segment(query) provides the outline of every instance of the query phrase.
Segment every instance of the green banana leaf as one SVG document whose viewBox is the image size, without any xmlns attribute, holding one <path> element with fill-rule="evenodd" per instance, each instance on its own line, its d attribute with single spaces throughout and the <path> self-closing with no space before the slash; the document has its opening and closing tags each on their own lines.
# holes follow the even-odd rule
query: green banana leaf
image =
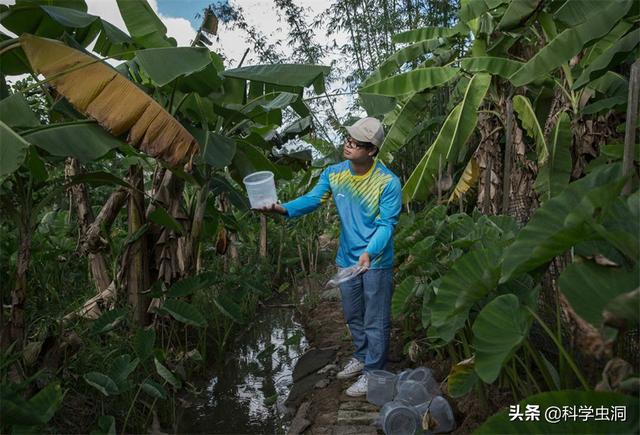
<svg viewBox="0 0 640 435">
<path fill-rule="evenodd" d="M 40 122 L 29 106 L 23 94 L 19 92 L 17 92 L 0 101 L 0 121 L 4 122 L 6 125 L 12 128 L 22 128 L 37 127 L 41 125 Z"/>
<path fill-rule="evenodd" d="M 640 29 L 636 29 L 623 37 L 591 62 L 583 71 L 579 77 L 575 82 L 572 89 L 576 90 L 586 85 L 591 81 L 603 75 L 609 70 L 625 59 L 629 52 L 633 51 L 640 42 Z"/>
<path fill-rule="evenodd" d="M 76 158 L 83 163 L 98 159 L 113 149 L 121 146 L 122 142 L 111 135 L 93 121 L 80 121 L 66 124 L 54 124 L 23 133 L 24 139 L 55 156 Z"/>
<path fill-rule="evenodd" d="M 382 62 L 378 68 L 369 76 L 362 86 L 365 87 L 388 77 L 399 71 L 402 66 L 408 62 L 415 60 L 439 47 L 444 44 L 445 40 L 441 38 L 434 38 L 420 41 L 407 46 L 395 52 Z"/>
<path fill-rule="evenodd" d="M 438 172 L 439 167 L 444 168 L 448 162 L 455 163 L 461 150 L 465 145 L 476 126 L 477 120 L 477 111 L 485 96 L 490 84 L 491 76 L 487 74 L 476 74 L 470 80 L 462 100 L 447 117 L 436 139 L 417 166 L 403 187 L 403 198 L 405 202 L 415 199 L 424 199 L 428 196 L 430 188 L 434 185 Z"/>
<path fill-rule="evenodd" d="M 512 294 L 507 294 L 496 297 L 481 310 L 472 327 L 474 336 L 475 360 L 475 371 L 481 380 L 487 383 L 491 383 L 495 381 L 500 373 L 503 365 L 513 354 L 527 336 L 531 322 L 531 315 L 520 303 L 518 297 Z"/>
<path fill-rule="evenodd" d="M 510 2 L 497 27 L 498 30 L 508 30 L 523 25 L 526 20 L 535 12 L 542 0 L 518 0 Z"/>
<path fill-rule="evenodd" d="M 547 161 L 549 157 L 549 151 L 544 136 L 543 130 L 539 124 L 532 106 L 528 98 L 521 95 L 517 95 L 513 97 L 513 107 L 524 128 L 527 132 L 529 136 L 533 138 L 536 144 L 536 150 L 539 165 L 544 165 Z"/>
<path fill-rule="evenodd" d="M 425 93 L 416 93 L 405 103 L 385 137 L 384 141 L 380 148 L 380 159 L 386 163 L 390 163 L 393 158 L 393 153 L 403 147 L 417 124 L 423 119 L 431 97 Z"/>
<path fill-rule="evenodd" d="M 626 20 L 622 20 L 606 35 L 595 42 L 592 46 L 588 48 L 583 59 L 581 60 L 579 65 L 583 69 L 591 63 L 596 58 L 602 54 L 626 34 L 628 30 L 632 28 L 633 24 Z"/>
<path fill-rule="evenodd" d="M 158 86 L 164 86 L 170 83 L 179 77 L 183 77 L 202 70 L 211 63 L 212 59 L 209 55 L 209 50 L 205 48 L 187 47 L 166 47 L 162 48 L 152 48 L 143 50 L 139 50 L 135 52 L 137 62 Z"/>
<path fill-rule="evenodd" d="M 584 107 L 581 111 L 583 115 L 588 115 L 595 114 L 607 111 L 614 109 L 620 111 L 624 111 L 627 104 L 627 98 L 624 96 L 615 96 L 613 97 L 601 99 L 590 104 Z"/>
<path fill-rule="evenodd" d="M 22 165 L 25 160 L 27 153 L 30 144 L 8 126 L 4 122 L 0 121 L 0 137 L 2 137 L 2 141 L 0 141 L 0 179 L 5 177 L 13 173 Z"/>
<path fill-rule="evenodd" d="M 436 38 L 446 38 L 460 34 L 461 30 L 460 28 L 430 27 L 426 27 L 422 28 L 414 29 L 392 35 L 392 41 L 395 43 L 412 43 L 420 41 L 429 40 Z"/>
<path fill-rule="evenodd" d="M 519 70 L 510 78 L 511 82 L 517 87 L 526 85 L 542 77 L 548 73 L 566 63 L 584 48 L 588 43 L 605 35 L 625 16 L 631 7 L 633 0 L 624 0 L 611 3 L 609 7 L 597 14 L 590 15 L 588 20 L 574 27 L 568 28 L 553 39 L 545 46 Z"/>
<path fill-rule="evenodd" d="M 462 23 L 467 23 L 472 20 L 479 17 L 486 12 L 494 9 L 510 1 L 508 0 L 467 0 L 465 1 L 461 1 L 460 9 L 458 13 L 458 17 Z"/>
<path fill-rule="evenodd" d="M 171 42 L 166 36 L 167 30 L 165 26 L 152 9 L 146 0 L 138 0 L 134 1 L 126 0 L 116 0 L 120 13 L 131 36 L 136 43 L 145 48 L 155 48 L 176 46 L 175 41 Z"/>
<path fill-rule="evenodd" d="M 640 427 L 640 402 L 638 398 L 613 392 L 593 391 L 581 391 L 563 390 L 538 394 L 525 398 L 516 405 L 503 410 L 494 415 L 487 420 L 475 431 L 473 435 L 489 435 L 502 434 L 506 435 L 535 434 L 556 434 L 560 435 L 579 434 L 613 434 L 626 435 L 637 434 Z M 619 418 L 613 419 L 611 414 L 613 406 L 625 411 L 625 419 Z M 527 420 L 524 414 L 527 409 L 537 409 L 539 413 L 538 417 Z M 607 418 L 595 419 L 596 413 L 599 408 L 607 409 Z M 571 417 L 562 418 L 564 408 L 568 411 L 569 415 L 577 415 L 575 420 Z M 545 417 L 549 408 L 553 409 L 554 414 L 549 414 L 550 418 Z M 584 413 L 579 409 L 584 409 Z"/>
<path fill-rule="evenodd" d="M 463 327 L 468 319 L 471 307 L 483 298 L 491 291 L 496 288 L 500 277 L 500 259 L 502 250 L 498 248 L 490 249 L 475 249 L 465 254 L 453 263 L 452 267 L 441 280 L 437 294 L 430 304 L 431 314 L 432 336 L 440 338 L 445 342 L 450 342 L 458 331 Z"/>
<path fill-rule="evenodd" d="M 628 94 L 629 80 L 625 77 L 612 71 L 608 71 L 604 75 L 589 83 L 588 87 L 609 97 L 623 97 L 627 98 Z"/>
<path fill-rule="evenodd" d="M 233 78 L 246 80 L 257 81 L 270 84 L 303 88 L 313 85 L 316 93 L 320 94 L 324 92 L 324 78 L 330 73 L 330 67 L 320 65 L 278 64 L 272 65 L 258 65 L 232 69 L 223 72 L 223 76 Z"/>
<path fill-rule="evenodd" d="M 572 159 L 571 150 L 573 137 L 570 129 L 571 127 L 569 117 L 566 112 L 560 114 L 553 131 L 550 146 L 550 156 L 546 163 L 540 167 L 535 183 L 535 189 L 544 201 L 559 194 L 569 183 L 572 167 Z"/>
<path fill-rule="evenodd" d="M 609 6 L 611 2 L 604 2 L 600 0 L 567 0 L 553 15 L 553 19 L 558 22 L 567 27 L 572 27 L 580 24 L 588 20 L 593 16 L 601 13 Z"/>
<path fill-rule="evenodd" d="M 570 184 L 563 192 L 547 201 L 535 211 L 530 221 L 518 234 L 514 242 L 505 250 L 502 271 L 501 283 L 540 267 L 580 242 L 599 238 L 589 224 L 589 220 L 595 208 L 606 209 L 616 199 L 625 181 L 621 177 L 621 165 L 617 163 L 600 167 L 585 177 Z"/>
<path fill-rule="evenodd" d="M 394 97 L 422 91 L 426 89 L 441 86 L 454 78 L 458 73 L 458 69 L 449 67 L 435 67 L 431 68 L 420 68 L 404 73 L 373 83 L 361 88 L 360 92 L 364 93 L 390 96 Z"/>
<path fill-rule="evenodd" d="M 597 328 L 602 327 L 603 313 L 608 303 L 618 296 L 634 290 L 640 286 L 640 271 L 637 264 L 632 270 L 624 267 L 610 267 L 600 266 L 590 261 L 570 264 L 561 274 L 559 280 L 559 288 L 567 298 L 577 314 Z"/>
<path fill-rule="evenodd" d="M 523 63 L 521 62 L 506 58 L 486 56 L 482 57 L 474 57 L 476 56 L 462 59 L 461 64 L 461 69 L 471 73 L 485 72 L 508 79 L 517 71 L 522 67 Z"/>
</svg>

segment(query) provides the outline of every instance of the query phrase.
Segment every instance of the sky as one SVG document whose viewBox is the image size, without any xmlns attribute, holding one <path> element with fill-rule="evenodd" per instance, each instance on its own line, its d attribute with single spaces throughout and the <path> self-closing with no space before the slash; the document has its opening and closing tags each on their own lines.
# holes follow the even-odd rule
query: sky
<svg viewBox="0 0 640 435">
<path fill-rule="evenodd" d="M 167 34 L 177 40 L 179 46 L 189 46 L 194 37 L 201 20 L 194 17 L 211 3 L 217 1 L 229 1 L 243 8 L 247 23 L 252 26 L 272 40 L 285 39 L 288 30 L 286 22 L 282 20 L 277 11 L 273 0 L 147 0 L 151 7 L 158 15 L 167 28 Z M 257 63 L 257 55 L 245 41 L 246 35 L 240 30 L 231 28 L 220 22 L 217 37 L 210 38 L 213 43 L 211 50 L 225 55 L 227 59 L 227 67 L 236 67 L 246 49 L 251 49 L 244 63 L 245 66 Z M 86 0 L 89 14 L 97 15 L 126 32 L 126 27 L 121 17 L 115 0 Z M 331 2 L 325 0 L 296 0 L 296 4 L 306 9 L 308 17 L 312 17 L 325 10 Z M 343 118 L 351 101 L 351 97 L 337 97 L 334 102 L 338 115 Z M 328 92 L 337 91 L 343 83 L 337 82 L 328 87 Z M 338 44 L 346 42 L 346 35 L 338 34 Z M 16 0 L 0 0 L 0 4 L 14 4 Z M 325 42 L 325 35 L 317 33 L 316 38 Z M 285 45 L 280 48 L 285 52 L 291 49 Z M 0 26 L 0 30 L 8 34 L 7 30 Z M 331 56 L 324 63 L 329 64 Z"/>
</svg>

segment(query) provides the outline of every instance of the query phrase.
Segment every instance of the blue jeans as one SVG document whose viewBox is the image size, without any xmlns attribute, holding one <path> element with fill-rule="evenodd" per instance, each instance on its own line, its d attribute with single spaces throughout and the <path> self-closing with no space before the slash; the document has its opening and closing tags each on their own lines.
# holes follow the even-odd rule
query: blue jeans
<svg viewBox="0 0 640 435">
<path fill-rule="evenodd" d="M 340 285 L 344 317 L 349 327 L 355 348 L 354 357 L 364 363 L 364 371 L 383 369 L 386 363 L 389 343 L 391 321 L 392 269 L 371 269 Z"/>
</svg>

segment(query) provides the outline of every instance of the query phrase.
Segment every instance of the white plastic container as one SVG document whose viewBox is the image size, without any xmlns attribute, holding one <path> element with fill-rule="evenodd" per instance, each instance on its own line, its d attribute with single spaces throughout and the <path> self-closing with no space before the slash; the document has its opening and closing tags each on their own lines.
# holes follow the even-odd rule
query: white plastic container
<svg viewBox="0 0 640 435">
<path fill-rule="evenodd" d="M 396 375 L 390 372 L 382 370 L 373 370 L 368 373 L 368 380 L 367 399 L 369 402 L 378 406 L 382 406 L 388 402 L 393 401 L 395 387 Z"/>
<path fill-rule="evenodd" d="M 426 388 L 422 383 L 410 380 L 406 380 L 398 386 L 397 390 L 398 390 L 395 400 L 403 400 L 410 404 L 415 406 L 428 401 L 432 398 L 432 395 L 428 392 Z"/>
<path fill-rule="evenodd" d="M 419 367 L 412 371 L 407 377 L 408 380 L 410 380 L 422 383 L 430 394 L 433 396 L 441 394 L 440 388 L 438 383 L 433 376 L 431 369 L 424 367 Z"/>
<path fill-rule="evenodd" d="M 326 283 L 325 287 L 336 287 L 340 284 L 349 280 L 353 278 L 367 270 L 366 268 L 358 265 L 356 265 L 346 268 L 339 268 L 337 273 L 333 275 L 331 279 Z"/>
<path fill-rule="evenodd" d="M 416 411 L 413 407 L 402 402 L 396 401 L 394 400 L 385 404 L 381 410 L 380 415 L 380 421 L 383 430 L 386 435 L 414 435 L 420 427 L 420 422 L 419 417 Z"/>
<path fill-rule="evenodd" d="M 260 171 L 248 175 L 243 179 L 243 183 L 245 184 L 249 198 L 251 208 L 256 209 L 266 207 L 277 203 L 277 196 L 274 179 L 274 174 L 269 171 Z"/>
<path fill-rule="evenodd" d="M 452 432 L 456 426 L 455 418 L 451 406 L 445 398 L 441 396 L 437 396 L 432 399 L 428 409 L 432 421 L 435 422 L 435 427 L 432 427 L 431 431 L 435 434 Z"/>
</svg>

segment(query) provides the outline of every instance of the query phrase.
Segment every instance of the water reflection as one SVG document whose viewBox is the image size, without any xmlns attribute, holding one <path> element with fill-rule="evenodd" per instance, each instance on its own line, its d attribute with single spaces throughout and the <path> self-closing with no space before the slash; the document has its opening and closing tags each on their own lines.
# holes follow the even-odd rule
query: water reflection
<svg viewBox="0 0 640 435">
<path fill-rule="evenodd" d="M 297 357 L 305 351 L 308 345 L 301 326 L 293 318 L 293 310 L 282 308 L 264 309 L 255 320 L 252 329 L 242 337 L 230 348 L 225 356 L 227 360 L 223 367 L 215 367 L 206 379 L 196 385 L 203 392 L 192 400 L 195 404 L 184 411 L 179 423 L 178 433 L 223 433 L 227 434 L 262 433 L 285 433 L 288 423 L 278 410 L 290 391 L 292 380 L 292 373 Z"/>
</svg>

